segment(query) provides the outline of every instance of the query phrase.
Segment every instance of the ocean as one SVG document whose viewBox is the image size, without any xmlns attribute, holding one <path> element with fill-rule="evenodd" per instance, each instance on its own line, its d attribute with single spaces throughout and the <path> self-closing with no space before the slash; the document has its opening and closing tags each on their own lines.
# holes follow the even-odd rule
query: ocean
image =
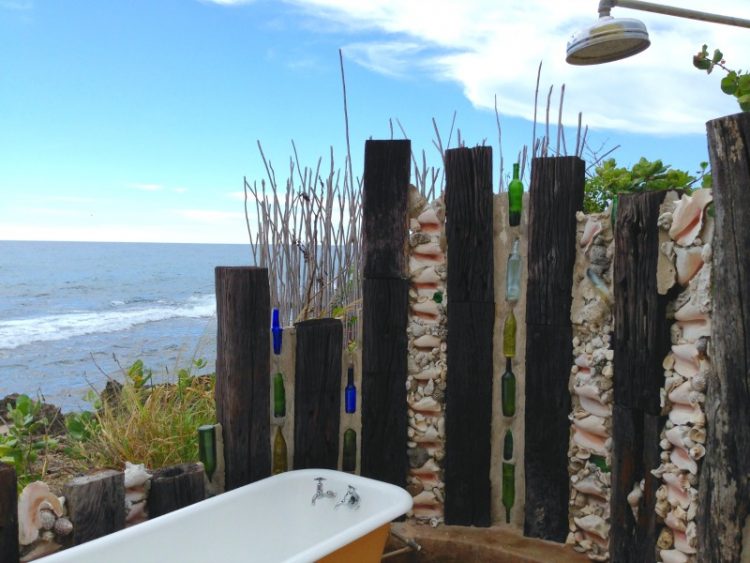
<svg viewBox="0 0 750 563">
<path fill-rule="evenodd" d="M 122 370 L 139 358 L 153 371 L 155 380 L 166 380 L 180 368 L 189 366 L 193 359 L 203 358 L 209 363 L 200 373 L 214 371 L 216 348 L 216 330 L 214 272 L 216 266 L 251 265 L 252 259 L 250 245 L 176 244 L 0 241 L 0 398 L 14 392 L 40 397 L 69 411 L 88 407 L 82 399 L 89 389 L 101 390 L 109 376 L 122 380 Z"/>
</svg>

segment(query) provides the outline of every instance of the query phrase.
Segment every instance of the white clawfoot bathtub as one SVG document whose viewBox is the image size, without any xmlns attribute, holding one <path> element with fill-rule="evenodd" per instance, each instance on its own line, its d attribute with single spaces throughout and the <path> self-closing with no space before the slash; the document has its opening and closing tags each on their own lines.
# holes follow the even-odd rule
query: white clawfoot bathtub
<svg viewBox="0 0 750 563">
<path fill-rule="evenodd" d="M 320 560 L 361 562 L 379 561 L 390 521 L 410 510 L 413 498 L 403 489 L 386 483 L 332 470 L 307 469 L 288 472 L 256 482 L 121 531 L 44 558 L 44 563 L 146 563 L 169 562 L 182 563 L 233 562 L 272 563 L 300 563 Z M 360 498 L 358 509 L 349 503 L 334 507 L 346 495 L 349 485 L 353 486 Z M 316 492 L 316 477 L 324 477 L 323 490 L 336 492 L 336 498 L 323 497 L 311 502 Z M 368 543 L 375 546 L 375 554 L 367 556 L 353 551 Z"/>
</svg>

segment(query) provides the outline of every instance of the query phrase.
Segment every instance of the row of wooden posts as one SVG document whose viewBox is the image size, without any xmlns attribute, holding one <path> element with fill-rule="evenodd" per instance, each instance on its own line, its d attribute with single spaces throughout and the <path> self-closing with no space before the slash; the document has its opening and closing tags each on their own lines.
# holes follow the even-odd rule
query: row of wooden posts
<svg viewBox="0 0 750 563">
<path fill-rule="evenodd" d="M 699 561 L 739 561 L 738 542 L 750 510 L 750 333 L 750 226 L 744 221 L 750 211 L 750 115 L 742 114 L 708 123 L 715 206 L 714 271 L 715 305 L 711 356 L 717 372 L 707 389 L 708 436 L 699 492 Z M 524 534 L 563 542 L 568 532 L 568 455 L 570 400 L 568 381 L 572 357 L 571 294 L 575 253 L 576 211 L 582 209 L 585 163 L 577 157 L 533 158 L 529 199 L 528 283 L 526 292 L 525 501 Z M 448 383 L 446 391 L 445 519 L 447 524 L 490 526 L 490 456 L 492 405 L 494 309 L 491 148 L 449 149 L 445 157 L 448 261 Z M 656 524 L 654 508 L 656 482 L 649 472 L 659 464 L 659 432 L 663 423 L 658 395 L 664 380 L 662 362 L 669 349 L 669 327 L 665 312 L 667 298 L 657 293 L 658 211 L 663 192 L 621 196 L 615 231 L 615 270 L 614 395 L 610 555 L 613 561 L 653 562 Z M 407 478 L 407 324 L 409 301 L 407 198 L 411 155 L 410 141 L 367 141 L 365 148 L 363 207 L 363 262 L 361 475 L 404 486 Z M 227 491 L 271 475 L 269 401 L 271 308 L 267 269 L 216 268 L 217 321 L 216 401 L 218 422 L 223 426 Z M 342 336 L 340 323 L 327 319 L 297 324 L 294 467 L 336 468 L 338 456 Z M 0 465 L 0 555 L 13 542 L 15 490 L 8 485 L 8 470 Z M 645 490 L 637 521 L 625 498 L 639 480 L 645 479 Z"/>
</svg>

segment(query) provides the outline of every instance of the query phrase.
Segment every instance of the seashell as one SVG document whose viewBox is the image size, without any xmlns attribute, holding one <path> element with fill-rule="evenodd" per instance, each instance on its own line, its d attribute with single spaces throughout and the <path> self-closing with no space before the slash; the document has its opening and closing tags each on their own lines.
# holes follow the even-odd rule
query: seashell
<svg viewBox="0 0 750 563">
<path fill-rule="evenodd" d="M 662 528 L 657 540 L 656 544 L 658 549 L 662 550 L 669 549 L 673 544 L 673 535 L 671 531 L 668 527 Z"/>
<path fill-rule="evenodd" d="M 694 427 L 689 430 L 689 437 L 693 442 L 697 443 L 704 444 L 706 439 L 706 431 L 704 427 Z"/>
<path fill-rule="evenodd" d="M 70 534 L 73 530 L 73 526 L 70 520 L 66 517 L 62 517 L 57 519 L 54 525 L 54 532 L 59 536 L 66 536 Z"/>
<path fill-rule="evenodd" d="M 599 389 L 596 385 L 590 383 L 585 385 L 575 386 L 573 392 L 580 397 L 587 397 L 593 399 L 599 400 L 601 393 Z"/>
<path fill-rule="evenodd" d="M 688 435 L 690 428 L 683 425 L 679 425 L 665 431 L 665 435 L 670 444 L 675 446 L 684 448 L 688 447 L 687 441 L 689 440 Z"/>
<path fill-rule="evenodd" d="M 23 489 L 18 499 L 18 525 L 19 543 L 23 546 L 33 543 L 39 536 L 39 530 L 42 526 L 41 519 L 43 504 L 58 517 L 63 515 L 63 508 L 59 499 L 50 490 L 48 485 L 40 480 L 29 484 Z"/>
<path fill-rule="evenodd" d="M 416 246 L 413 250 L 413 254 L 419 255 L 419 257 L 424 257 L 434 259 L 440 257 L 442 262 L 443 252 L 439 243 L 433 240 L 429 242 L 420 244 Z"/>
<path fill-rule="evenodd" d="M 432 380 L 436 378 L 440 377 L 441 372 L 438 368 L 434 367 L 430 367 L 425 369 L 417 369 L 417 371 L 412 373 L 411 374 L 413 378 L 419 381 L 423 381 Z"/>
<path fill-rule="evenodd" d="M 573 424 L 577 427 L 598 436 L 607 437 L 609 434 L 605 426 L 605 422 L 603 418 L 595 415 L 590 415 L 583 418 L 578 418 L 573 420 Z"/>
<path fill-rule="evenodd" d="M 602 539 L 606 539 L 608 538 L 610 526 L 601 516 L 591 514 L 581 518 L 574 517 L 575 524 L 581 529 L 597 536 Z"/>
<path fill-rule="evenodd" d="M 436 230 L 440 230 L 441 221 L 438 217 L 436 210 L 431 206 L 425 209 L 416 219 L 425 231 Z"/>
<path fill-rule="evenodd" d="M 585 225 L 583 233 L 581 237 L 580 244 L 581 247 L 585 247 L 584 253 L 587 252 L 594 239 L 602 230 L 602 223 L 590 216 Z"/>
<path fill-rule="evenodd" d="M 670 459 L 679 469 L 688 471 L 693 474 L 697 474 L 698 467 L 695 460 L 691 459 L 687 451 L 681 447 L 675 447 L 670 454 Z"/>
<path fill-rule="evenodd" d="M 675 549 L 681 552 L 690 555 L 697 553 L 695 547 L 691 546 L 684 532 L 674 532 L 674 545 Z"/>
<path fill-rule="evenodd" d="M 441 505 L 437 505 L 432 507 L 413 506 L 412 513 L 413 517 L 422 520 L 442 519 L 444 515 L 443 509 Z"/>
<path fill-rule="evenodd" d="M 669 392 L 668 396 L 670 400 L 674 403 L 681 404 L 690 404 L 689 398 L 691 390 L 691 385 L 689 381 L 685 381 L 679 385 Z"/>
<path fill-rule="evenodd" d="M 423 397 L 423 398 L 408 405 L 415 411 L 426 413 L 437 413 L 441 412 L 441 406 L 431 397 Z"/>
<path fill-rule="evenodd" d="M 417 436 L 414 441 L 418 443 L 425 443 L 436 442 L 440 439 L 438 435 L 437 428 L 430 426 L 424 433 L 422 436 Z"/>
<path fill-rule="evenodd" d="M 705 310 L 700 305 L 696 299 L 690 299 L 681 307 L 675 311 L 674 319 L 678 321 L 687 321 L 706 320 L 708 316 Z"/>
<path fill-rule="evenodd" d="M 594 495 L 602 498 L 606 498 L 606 494 L 607 488 L 593 473 L 579 480 L 572 485 L 574 489 L 586 495 Z"/>
<path fill-rule="evenodd" d="M 605 440 L 603 437 L 592 434 L 579 428 L 574 428 L 573 435 L 573 441 L 579 446 L 599 455 L 606 455 L 607 451 L 605 445 Z"/>
<path fill-rule="evenodd" d="M 686 523 L 683 519 L 679 517 L 677 513 L 673 510 L 668 513 L 664 519 L 664 524 L 670 528 L 670 529 L 682 532 L 686 531 Z"/>
<path fill-rule="evenodd" d="M 426 348 L 430 349 L 435 348 L 440 346 L 441 340 L 439 337 L 432 335 L 427 334 L 416 338 L 413 342 L 414 346 L 418 348 Z"/>
<path fill-rule="evenodd" d="M 588 354 L 584 353 L 576 357 L 574 361 L 575 365 L 580 366 L 578 367 L 586 368 L 590 367 L 590 357 Z"/>
<path fill-rule="evenodd" d="M 134 464 L 127 461 L 125 462 L 124 479 L 124 485 L 126 489 L 133 487 L 141 486 L 151 479 L 151 475 L 145 468 L 145 464 Z"/>
<path fill-rule="evenodd" d="M 700 366 L 698 358 L 699 356 L 696 346 L 693 344 L 678 344 L 672 346 L 672 351 L 675 359 L 674 370 L 681 375 L 688 378 L 698 373 Z"/>
<path fill-rule="evenodd" d="M 643 495 L 643 491 L 639 483 L 635 483 L 631 492 L 627 496 L 627 501 L 630 506 L 635 520 L 638 521 L 638 512 L 640 504 L 640 501 Z"/>
<path fill-rule="evenodd" d="M 417 284 L 436 284 L 441 281 L 439 276 L 436 271 L 434 266 L 428 266 L 416 272 L 412 273 L 411 279 L 412 283 Z"/>
<path fill-rule="evenodd" d="M 706 452 L 705 447 L 701 444 L 696 444 L 689 448 L 688 453 L 691 459 L 695 460 L 699 460 L 704 457 Z"/>
<path fill-rule="evenodd" d="M 689 559 L 687 555 L 675 549 L 668 550 L 661 550 L 660 553 L 662 563 L 688 563 Z"/>
<path fill-rule="evenodd" d="M 584 396 L 579 396 L 580 407 L 592 415 L 603 417 L 611 416 L 612 412 L 612 408 L 611 405 L 606 405 L 597 399 Z"/>
<path fill-rule="evenodd" d="M 435 462 L 431 457 L 420 467 L 410 469 L 410 474 L 414 475 L 419 476 L 430 474 L 434 474 L 441 469 Z"/>
<path fill-rule="evenodd" d="M 427 506 L 433 506 L 439 504 L 433 493 L 429 491 L 424 490 L 412 498 L 414 505 Z"/>
<path fill-rule="evenodd" d="M 710 189 L 700 189 L 695 191 L 692 195 L 683 195 L 676 205 L 673 214 L 672 224 L 669 230 L 670 237 L 682 246 L 689 246 L 699 234 L 703 223 L 703 211 L 706 205 L 712 201 L 712 194 Z"/>
<path fill-rule="evenodd" d="M 670 505 L 667 499 L 661 499 L 656 501 L 655 507 L 655 511 L 657 515 L 663 518 L 665 517 L 670 507 Z"/>
<path fill-rule="evenodd" d="M 44 510 L 40 510 L 39 519 L 40 527 L 45 530 L 51 530 L 54 526 L 56 520 L 56 516 L 52 511 L 47 509 L 42 509 Z"/>
<path fill-rule="evenodd" d="M 437 322 L 440 312 L 439 305 L 431 299 L 425 298 L 421 298 L 420 300 L 410 306 L 415 317 L 425 320 L 423 321 L 430 321 Z"/>
<path fill-rule="evenodd" d="M 674 404 L 668 416 L 670 421 L 675 425 L 683 425 L 688 423 L 700 426 L 705 426 L 705 415 L 698 406 L 691 406 L 680 404 Z"/>
<path fill-rule="evenodd" d="M 409 215 L 413 217 L 419 214 L 424 209 L 427 204 L 427 200 L 415 186 L 410 184 L 408 188 L 408 207 Z"/>
<path fill-rule="evenodd" d="M 675 252 L 676 256 L 675 261 L 675 265 L 677 272 L 677 282 L 684 287 L 688 285 L 689 281 L 699 272 L 704 263 L 702 256 L 702 247 L 692 247 L 687 249 L 676 247 Z"/>
<path fill-rule="evenodd" d="M 688 342 L 694 342 L 703 337 L 709 337 L 711 333 L 711 322 L 708 318 L 703 320 L 687 321 L 678 321 L 677 324 L 681 330 L 683 339 Z"/>
</svg>

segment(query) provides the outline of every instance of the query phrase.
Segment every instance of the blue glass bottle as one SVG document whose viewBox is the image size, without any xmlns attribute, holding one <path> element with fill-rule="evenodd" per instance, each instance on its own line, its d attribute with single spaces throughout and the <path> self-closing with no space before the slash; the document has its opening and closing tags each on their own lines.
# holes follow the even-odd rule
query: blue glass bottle
<svg viewBox="0 0 750 563">
<path fill-rule="evenodd" d="M 356 388 L 354 382 L 354 367 L 349 365 L 347 373 L 347 384 L 345 388 L 345 413 L 354 413 L 356 410 Z"/>
<path fill-rule="evenodd" d="M 274 308 L 272 312 L 272 324 L 271 331 L 272 329 L 273 346 L 274 354 L 278 355 L 281 353 L 282 341 L 282 332 L 283 330 L 280 324 L 279 317 L 279 312 L 278 308 Z"/>
</svg>

